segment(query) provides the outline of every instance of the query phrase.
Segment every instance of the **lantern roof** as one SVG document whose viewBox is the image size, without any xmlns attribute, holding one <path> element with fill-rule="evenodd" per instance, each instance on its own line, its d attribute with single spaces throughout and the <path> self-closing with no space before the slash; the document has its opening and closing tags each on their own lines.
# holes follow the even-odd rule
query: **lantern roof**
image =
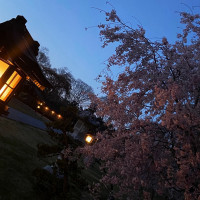
<svg viewBox="0 0 200 200">
<path fill-rule="evenodd" d="M 40 44 L 36 41 L 35 42 L 27 29 L 25 23 L 26 25 L 27 20 L 22 16 L 17 16 L 17 17 L 5 22 L 1 23 L 0 24 L 0 58 L 10 61 L 21 70 L 22 70 L 24 74 L 28 77 L 35 83 L 37 83 L 36 85 L 40 86 L 39 88 L 43 90 L 46 87 L 52 87 L 51 85 L 45 77 L 42 72 L 41 68 L 38 63 L 36 57 L 38 54 Z"/>
</svg>

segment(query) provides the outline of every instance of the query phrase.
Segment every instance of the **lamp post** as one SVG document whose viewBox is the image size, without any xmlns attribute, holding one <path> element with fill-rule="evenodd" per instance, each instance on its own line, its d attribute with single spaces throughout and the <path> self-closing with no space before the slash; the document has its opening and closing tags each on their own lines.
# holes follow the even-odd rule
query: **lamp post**
<svg viewBox="0 0 200 200">
<path fill-rule="evenodd" d="M 85 141 L 87 144 L 91 144 L 92 143 L 94 139 L 92 135 L 91 134 L 87 134 L 85 138 Z"/>
</svg>

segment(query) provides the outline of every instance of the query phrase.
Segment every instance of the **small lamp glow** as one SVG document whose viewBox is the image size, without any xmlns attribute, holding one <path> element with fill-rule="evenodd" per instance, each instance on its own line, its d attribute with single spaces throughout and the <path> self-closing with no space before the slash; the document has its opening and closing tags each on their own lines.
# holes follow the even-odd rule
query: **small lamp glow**
<svg viewBox="0 0 200 200">
<path fill-rule="evenodd" d="M 52 111 L 50 112 L 53 114 L 56 112 Z"/>
<path fill-rule="evenodd" d="M 63 117 L 59 114 L 58 117 L 59 119 Z"/>
<path fill-rule="evenodd" d="M 46 107 L 45 106 L 45 110 L 48 110 L 50 108 Z"/>
<path fill-rule="evenodd" d="M 93 138 L 91 134 L 90 136 L 89 133 L 85 138 L 85 142 L 89 144 L 93 142 Z"/>
<path fill-rule="evenodd" d="M 38 104 L 37 108 L 40 109 L 40 106 Z"/>
</svg>

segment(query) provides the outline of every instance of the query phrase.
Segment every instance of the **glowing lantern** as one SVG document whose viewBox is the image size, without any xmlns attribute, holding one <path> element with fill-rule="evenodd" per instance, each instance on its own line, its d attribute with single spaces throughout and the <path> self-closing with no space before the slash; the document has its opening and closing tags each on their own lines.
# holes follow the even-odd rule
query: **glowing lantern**
<svg viewBox="0 0 200 200">
<path fill-rule="evenodd" d="M 0 61 L 0 100 L 4 102 L 6 102 L 9 98 L 22 79 L 22 75 L 19 74 L 19 73 L 11 63 L 1 60 Z"/>
<path fill-rule="evenodd" d="M 38 104 L 37 108 L 40 109 L 40 106 Z"/>
<path fill-rule="evenodd" d="M 48 110 L 50 109 L 47 107 L 45 107 L 46 112 Z"/>
<path fill-rule="evenodd" d="M 85 138 L 85 142 L 89 144 L 91 144 L 93 141 L 93 136 L 89 134 L 87 134 Z"/>
<path fill-rule="evenodd" d="M 63 117 L 59 114 L 58 117 L 60 119 Z"/>
<path fill-rule="evenodd" d="M 56 112 L 52 111 L 50 112 L 53 114 Z"/>
</svg>

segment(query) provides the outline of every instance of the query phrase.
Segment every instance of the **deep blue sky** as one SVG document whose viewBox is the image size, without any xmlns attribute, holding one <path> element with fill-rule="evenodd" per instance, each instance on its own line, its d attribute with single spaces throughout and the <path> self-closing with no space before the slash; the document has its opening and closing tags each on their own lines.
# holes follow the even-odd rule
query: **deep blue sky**
<svg viewBox="0 0 200 200">
<path fill-rule="evenodd" d="M 103 50 L 101 47 L 101 43 L 99 39 L 99 30 L 95 26 L 106 21 L 104 14 L 99 12 L 96 8 L 102 9 L 108 11 L 112 9 L 111 5 L 106 4 L 106 0 L 0 0 L 0 23 L 10 19 L 19 15 L 23 15 L 28 21 L 26 25 L 33 38 L 39 42 L 42 47 L 47 47 L 49 50 L 49 55 L 53 67 L 67 67 L 74 76 L 81 79 L 93 87 L 94 91 L 99 94 L 100 83 L 99 85 L 95 80 L 96 76 L 105 68 L 104 61 L 113 53 L 114 47 L 109 47 Z M 125 22 L 130 23 L 133 27 L 138 24 L 141 24 L 146 30 L 147 35 L 153 40 L 162 38 L 164 36 L 173 42 L 176 38 L 176 34 L 179 30 L 179 11 L 191 11 L 188 7 L 192 8 L 192 6 L 200 6 L 200 0 L 110 0 L 111 3 L 117 11 L 119 15 Z M 195 8 L 195 12 L 200 12 L 200 7 Z M 95 28 L 91 28 L 85 31 L 85 27 L 93 27 Z"/>
</svg>

